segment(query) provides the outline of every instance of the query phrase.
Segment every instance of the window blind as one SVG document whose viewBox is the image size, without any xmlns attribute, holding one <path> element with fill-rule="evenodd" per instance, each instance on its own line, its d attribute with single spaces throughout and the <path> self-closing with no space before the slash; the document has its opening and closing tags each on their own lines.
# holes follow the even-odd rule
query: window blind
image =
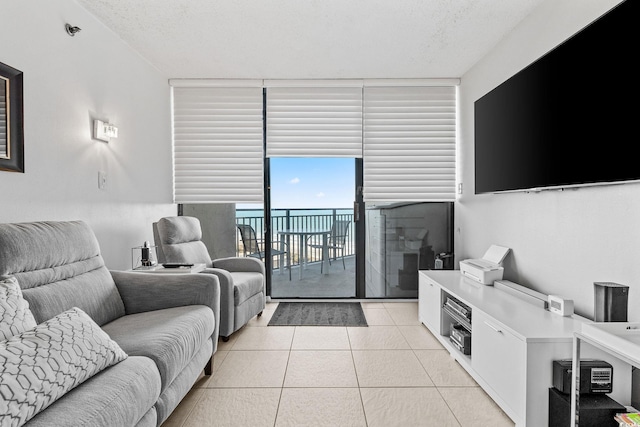
<svg viewBox="0 0 640 427">
<path fill-rule="evenodd" d="M 174 168 L 174 203 L 263 203 L 263 101 L 262 88 L 256 87 L 235 88 L 231 87 L 173 87 Z"/>
<path fill-rule="evenodd" d="M 451 86 L 435 87 L 364 87 L 364 157 L 363 162 L 364 184 L 364 201 L 371 202 L 436 201 L 455 201 L 456 161 L 455 145 L 456 123 L 456 88 Z"/>
<path fill-rule="evenodd" d="M 362 87 L 268 87 L 267 92 L 267 104 L 266 108 L 267 120 L 266 153 L 267 157 L 347 157 L 358 158 L 362 157 Z"/>
</svg>

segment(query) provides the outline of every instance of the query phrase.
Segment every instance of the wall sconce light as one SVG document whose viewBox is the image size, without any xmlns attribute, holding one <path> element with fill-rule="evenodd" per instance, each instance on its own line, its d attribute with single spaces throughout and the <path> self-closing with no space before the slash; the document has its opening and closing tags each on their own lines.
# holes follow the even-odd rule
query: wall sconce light
<svg viewBox="0 0 640 427">
<path fill-rule="evenodd" d="M 73 37 L 78 32 L 82 29 L 76 26 L 73 26 L 67 23 L 65 26 L 66 31 L 69 35 Z"/>
<path fill-rule="evenodd" d="M 118 128 L 114 125 L 110 123 L 106 123 L 100 120 L 94 119 L 94 139 L 100 140 L 104 142 L 109 142 L 111 138 L 118 138 Z"/>
</svg>

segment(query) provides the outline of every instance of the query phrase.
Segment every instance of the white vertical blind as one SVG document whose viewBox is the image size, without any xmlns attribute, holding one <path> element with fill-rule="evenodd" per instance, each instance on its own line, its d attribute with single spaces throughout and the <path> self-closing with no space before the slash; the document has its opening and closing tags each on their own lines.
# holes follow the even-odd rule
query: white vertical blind
<svg viewBox="0 0 640 427">
<path fill-rule="evenodd" d="M 174 202 L 179 203 L 263 203 L 263 104 L 262 87 L 173 87 L 174 171 Z"/>
<path fill-rule="evenodd" d="M 370 202 L 435 201 L 455 201 L 456 155 L 455 151 L 456 115 L 456 88 L 452 86 L 435 87 L 364 87 L 364 200 Z"/>
<path fill-rule="evenodd" d="M 268 87 L 267 92 L 267 122 L 266 153 L 267 157 L 346 157 L 357 158 L 362 157 L 362 87 Z"/>
</svg>

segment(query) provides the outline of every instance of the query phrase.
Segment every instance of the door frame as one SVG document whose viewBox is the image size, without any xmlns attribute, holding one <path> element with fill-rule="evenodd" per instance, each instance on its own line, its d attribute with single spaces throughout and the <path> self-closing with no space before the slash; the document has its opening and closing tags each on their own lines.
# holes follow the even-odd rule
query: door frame
<svg viewBox="0 0 640 427">
<path fill-rule="evenodd" d="M 355 262 L 354 287 L 355 295 L 352 297 L 323 297 L 333 299 L 365 299 L 366 284 L 365 280 L 366 262 L 365 252 L 366 244 L 366 225 L 365 204 L 363 200 L 363 158 L 355 158 L 354 216 L 355 248 Z M 272 233 L 270 167 L 270 158 L 264 156 L 264 199 L 263 204 L 264 208 L 265 252 L 265 268 L 268 273 L 266 279 L 266 287 L 267 295 L 271 296 L 272 287 L 273 261 L 271 254 L 271 248 L 272 244 L 271 239 Z M 291 296 L 290 298 L 305 298 L 303 297 Z M 265 126 L 265 136 L 266 134 L 266 123 Z"/>
<path fill-rule="evenodd" d="M 365 255 L 366 245 L 366 223 L 365 204 L 363 198 L 363 158 L 355 158 L 355 169 L 356 175 L 355 180 L 354 217 L 356 265 L 355 280 L 355 298 L 364 299 L 366 291 L 365 272 L 366 259 Z"/>
</svg>

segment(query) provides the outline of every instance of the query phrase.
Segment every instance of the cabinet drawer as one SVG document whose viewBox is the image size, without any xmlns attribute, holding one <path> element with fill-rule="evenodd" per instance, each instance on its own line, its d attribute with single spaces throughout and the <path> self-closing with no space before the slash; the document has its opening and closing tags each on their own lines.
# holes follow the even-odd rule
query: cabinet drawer
<svg viewBox="0 0 640 427">
<path fill-rule="evenodd" d="M 526 390 L 525 378 L 526 368 L 526 343 L 518 337 L 509 332 L 501 325 L 478 310 L 474 310 L 472 325 L 472 367 L 511 408 L 516 414 L 524 414 Z"/>
<path fill-rule="evenodd" d="M 435 333 L 440 333 L 441 294 L 441 287 L 426 277 L 421 274 L 419 276 L 419 291 L 418 295 L 419 301 L 419 320 L 431 329 Z"/>
</svg>

